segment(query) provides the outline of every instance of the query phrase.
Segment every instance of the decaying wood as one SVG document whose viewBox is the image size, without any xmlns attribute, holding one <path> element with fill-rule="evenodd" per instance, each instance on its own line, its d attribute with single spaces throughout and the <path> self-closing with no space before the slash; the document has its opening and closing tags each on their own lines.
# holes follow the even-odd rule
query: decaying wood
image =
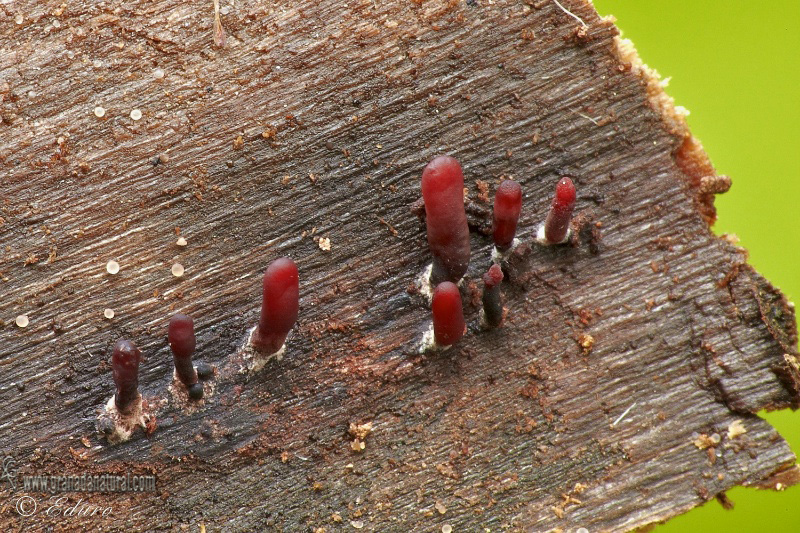
<svg viewBox="0 0 800 533">
<path fill-rule="evenodd" d="M 684 512 L 739 484 L 772 487 L 798 482 L 795 458 L 782 438 L 755 411 L 798 406 L 797 340 L 793 311 L 781 294 L 747 265 L 745 251 L 711 233 L 715 171 L 659 85 L 612 25 L 579 0 L 541 1 L 222 1 L 217 29 L 212 2 L 50 0 L 0 4 L 0 362 L 3 410 L 0 416 L 0 451 L 15 458 L 20 474 L 113 472 L 156 473 L 158 493 L 66 495 L 113 509 L 111 518 L 36 517 L 59 530 L 156 530 L 203 524 L 211 530 L 437 531 L 572 529 L 623 531 Z M 487 200 L 504 175 L 520 180 L 524 191 L 523 244 L 511 257 L 504 294 L 508 315 L 504 328 L 489 333 L 472 327 L 457 349 L 419 355 L 416 347 L 430 320 L 427 303 L 412 287 L 429 259 L 423 225 L 410 208 L 418 198 L 423 164 L 439 152 L 455 155 L 465 168 L 474 258 L 463 286 L 468 321 L 478 324 L 479 278 L 490 264 Z M 301 317 L 284 358 L 255 373 L 236 373 L 235 355 L 258 316 L 260 276 L 271 258 L 293 256 L 301 270 Z M 111 447 L 95 432 L 95 416 L 113 391 L 108 361 L 111 344 L 121 336 L 135 341 L 144 354 L 141 393 L 157 411 L 157 427 Z M 198 408 L 187 409 L 168 393 L 172 362 L 165 339 L 167 321 L 176 310 L 195 316 L 199 358 L 218 367 L 214 393 Z M 560 175 L 571 175 L 579 188 L 575 245 L 544 248 L 530 242 Z M 14 492 L 2 481 L 3 530 L 32 524 L 14 510 Z M 105 272 L 111 258 L 122 266 L 117 276 Z M 169 273 L 176 261 L 186 268 L 182 278 Z M 17 328 L 14 317 L 25 314 L 30 325 Z"/>
</svg>

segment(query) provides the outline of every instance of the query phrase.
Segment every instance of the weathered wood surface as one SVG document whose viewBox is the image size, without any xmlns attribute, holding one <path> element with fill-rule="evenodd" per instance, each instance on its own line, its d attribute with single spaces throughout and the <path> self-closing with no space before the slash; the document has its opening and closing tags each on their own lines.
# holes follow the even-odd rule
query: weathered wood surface
<svg viewBox="0 0 800 533">
<path fill-rule="evenodd" d="M 796 482 L 795 458 L 786 443 L 755 411 L 798 406 L 795 317 L 782 296 L 745 263 L 746 253 L 709 232 L 714 197 L 703 192 L 713 170 L 658 86 L 618 42 L 616 28 L 578 0 L 562 1 L 587 27 L 551 2 L 305 2 L 222 2 L 226 47 L 214 48 L 212 2 L 18 1 L 0 5 L 0 370 L 0 450 L 15 457 L 21 473 L 155 472 L 160 486 L 157 494 L 68 494 L 114 508 L 111 518 L 37 517 L 58 530 L 158 530 L 205 524 L 210 531 L 311 530 L 439 531 L 444 523 L 458 531 L 575 529 L 623 531 L 683 512 L 738 484 L 771 486 Z M 504 174 L 521 181 L 525 193 L 522 232 L 528 239 L 544 216 L 556 177 L 569 173 L 579 188 L 578 206 L 601 239 L 548 250 L 534 245 L 514 257 L 512 283 L 503 285 L 509 314 L 505 328 L 489 333 L 473 330 L 448 353 L 419 356 L 415 348 L 430 321 L 427 304 L 409 288 L 429 260 L 423 224 L 408 209 L 418 198 L 422 165 L 439 152 L 462 160 L 476 227 L 484 223 L 479 179 L 494 187 Z M 282 362 L 273 361 L 255 375 L 237 374 L 230 360 L 257 319 L 260 275 L 270 260 L 288 253 L 301 269 L 301 317 Z M 154 433 L 111 448 L 94 433 L 95 412 L 113 392 L 108 362 L 111 343 L 122 336 L 134 340 L 145 354 L 140 388 L 151 403 L 164 399 Z M 165 324 L 178 309 L 195 316 L 199 358 L 219 367 L 214 395 L 192 413 L 178 407 L 167 392 L 171 371 Z M 474 230 L 472 265 L 463 286 L 468 320 L 478 320 L 476 281 L 490 263 L 490 240 Z M 16 513 L 5 482 L 1 520 L 4 531 L 34 524 Z M 351 451 L 350 422 L 374 424 L 362 454 Z M 711 453 L 693 442 L 716 432 L 722 439 Z M 739 418 L 748 432 L 731 440 L 726 429 Z M 587 355 L 576 342 L 582 334 L 595 338 Z M 122 265 L 116 277 L 104 272 L 110 258 Z M 169 274 L 174 261 L 187 267 L 182 279 Z M 24 330 L 13 323 L 20 313 L 31 319 Z M 189 243 L 175 247 L 176 227 Z M 320 250 L 319 238 L 330 238 L 330 251 Z"/>
</svg>

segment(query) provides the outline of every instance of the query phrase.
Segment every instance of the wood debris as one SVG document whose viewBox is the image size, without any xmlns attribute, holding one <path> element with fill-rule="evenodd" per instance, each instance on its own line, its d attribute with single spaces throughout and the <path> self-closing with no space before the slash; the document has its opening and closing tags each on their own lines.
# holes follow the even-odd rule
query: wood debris
<svg viewBox="0 0 800 533">
<path fill-rule="evenodd" d="M 737 419 L 730 424 L 727 429 L 727 435 L 729 440 L 734 439 L 747 432 L 741 419 Z"/>
</svg>

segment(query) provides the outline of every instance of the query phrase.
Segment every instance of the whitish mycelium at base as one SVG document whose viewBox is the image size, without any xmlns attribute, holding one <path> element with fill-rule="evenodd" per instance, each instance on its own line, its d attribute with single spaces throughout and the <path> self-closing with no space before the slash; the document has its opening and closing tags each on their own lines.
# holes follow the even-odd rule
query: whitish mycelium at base
<svg viewBox="0 0 800 533">
<path fill-rule="evenodd" d="M 97 429 L 112 445 L 129 440 L 135 429 L 139 427 L 145 430 L 150 419 L 150 415 L 144 412 L 143 408 L 143 404 L 141 396 L 137 396 L 128 407 L 128 411 L 124 413 L 120 412 L 116 404 L 115 397 L 109 398 L 99 415 L 97 419 Z"/>
</svg>

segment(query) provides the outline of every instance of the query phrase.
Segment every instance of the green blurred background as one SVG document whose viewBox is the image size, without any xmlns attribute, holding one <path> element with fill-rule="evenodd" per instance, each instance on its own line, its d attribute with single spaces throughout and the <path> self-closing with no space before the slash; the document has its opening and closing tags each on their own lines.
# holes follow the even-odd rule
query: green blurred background
<svg viewBox="0 0 800 533">
<path fill-rule="evenodd" d="M 734 184 L 728 193 L 717 197 L 718 220 L 714 228 L 715 234 L 733 233 L 750 252 L 750 263 L 793 301 L 800 304 L 800 225 L 797 210 L 800 205 L 800 0 L 744 1 L 703 0 L 593 0 L 599 14 L 615 16 L 624 36 L 632 40 L 644 62 L 671 80 L 666 90 L 677 104 L 690 109 L 688 120 L 692 132 L 700 139 L 719 173 L 731 176 Z M 655 529 L 655 533 L 710 531 L 753 532 L 800 531 L 800 486 L 779 493 L 739 487 L 727 493 L 736 504 L 734 511 L 726 511 L 714 500 Z M 800 412 L 784 411 L 760 414 L 770 421 L 791 445 L 795 453 L 800 455 Z"/>
</svg>

